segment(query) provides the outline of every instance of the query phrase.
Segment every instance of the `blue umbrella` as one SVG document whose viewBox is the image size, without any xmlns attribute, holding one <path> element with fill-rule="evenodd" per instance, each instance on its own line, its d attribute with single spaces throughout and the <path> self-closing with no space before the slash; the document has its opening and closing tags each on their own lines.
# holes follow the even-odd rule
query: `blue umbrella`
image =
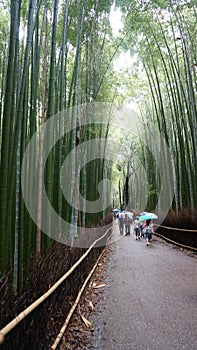
<svg viewBox="0 0 197 350">
<path fill-rule="evenodd" d="M 156 214 L 152 213 L 145 213 L 144 215 L 140 215 L 140 220 L 147 220 L 152 219 L 150 220 L 154 219 L 158 219 L 158 216 Z"/>
</svg>

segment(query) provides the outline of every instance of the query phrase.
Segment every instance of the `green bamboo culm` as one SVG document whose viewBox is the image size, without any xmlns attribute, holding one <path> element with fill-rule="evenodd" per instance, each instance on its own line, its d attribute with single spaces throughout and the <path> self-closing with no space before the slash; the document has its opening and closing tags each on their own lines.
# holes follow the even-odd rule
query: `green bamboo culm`
<svg viewBox="0 0 197 350">
<path fill-rule="evenodd" d="M 15 51 L 18 29 L 17 31 L 18 19 L 18 15 L 19 1 L 11 1 L 10 5 L 11 9 L 10 22 L 10 32 L 9 45 L 8 60 L 6 77 L 5 90 L 5 102 L 3 111 L 2 128 L 1 153 L 0 176 L 0 233 L 1 231 L 0 240 L 0 270 L 3 271 L 8 267 L 8 247 L 9 247 L 6 236 L 7 213 L 8 187 L 9 161 L 10 160 L 9 153 L 10 130 L 11 126 L 10 124 L 13 90 L 14 68 L 15 55 Z"/>
</svg>

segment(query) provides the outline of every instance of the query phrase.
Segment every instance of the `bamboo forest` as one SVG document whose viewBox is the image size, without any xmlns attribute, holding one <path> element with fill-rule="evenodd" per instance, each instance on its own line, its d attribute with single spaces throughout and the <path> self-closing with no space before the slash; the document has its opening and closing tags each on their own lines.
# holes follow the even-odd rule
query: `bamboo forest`
<svg viewBox="0 0 197 350">
<path fill-rule="evenodd" d="M 146 211 L 158 214 L 157 231 L 161 230 L 160 225 L 189 229 L 197 229 L 197 30 L 197 10 L 195 0 L 2 0 L 0 6 L 0 227 L 0 305 L 2 317 L 0 328 L 4 326 L 29 305 L 44 293 L 83 255 L 92 243 L 113 226 L 113 208 L 131 211 L 135 214 Z M 68 300 L 76 294 L 82 281 L 107 242 L 107 235 L 96 247 L 70 280 L 58 292 L 58 302 L 68 311 L 63 299 Z M 38 338 L 43 331 L 43 344 L 47 338 L 47 326 L 56 329 L 58 321 L 51 327 L 52 314 L 57 307 L 52 296 L 43 307 L 42 312 L 37 311 L 35 323 L 27 318 L 26 324 L 13 331 L 16 337 L 21 332 L 31 333 Z M 5 349 L 35 349 L 28 343 L 22 347 L 19 339 L 17 345 L 11 341 Z M 197 238 L 181 232 L 187 245 L 197 246 Z M 44 321 L 43 330 L 37 330 L 36 325 L 43 321 L 47 313 L 51 315 L 50 321 Z M 49 349 L 42 344 L 38 349 Z"/>
</svg>

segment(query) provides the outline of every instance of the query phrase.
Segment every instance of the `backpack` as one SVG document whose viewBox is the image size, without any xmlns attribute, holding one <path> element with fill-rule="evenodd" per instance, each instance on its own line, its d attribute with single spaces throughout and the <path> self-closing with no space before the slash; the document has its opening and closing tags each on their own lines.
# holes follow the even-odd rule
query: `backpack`
<svg viewBox="0 0 197 350">
<path fill-rule="evenodd" d="M 152 234 L 152 230 L 151 226 L 148 226 L 146 230 L 148 231 L 146 232 L 150 234 L 151 232 Z"/>
</svg>

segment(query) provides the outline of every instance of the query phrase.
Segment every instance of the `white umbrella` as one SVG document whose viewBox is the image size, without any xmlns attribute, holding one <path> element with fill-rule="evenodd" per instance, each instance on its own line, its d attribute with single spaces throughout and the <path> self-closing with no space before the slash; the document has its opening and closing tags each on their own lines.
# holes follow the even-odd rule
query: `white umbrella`
<svg viewBox="0 0 197 350">
<path fill-rule="evenodd" d="M 131 219 L 133 219 L 133 213 L 128 211 L 126 211 L 125 214 Z"/>
</svg>

